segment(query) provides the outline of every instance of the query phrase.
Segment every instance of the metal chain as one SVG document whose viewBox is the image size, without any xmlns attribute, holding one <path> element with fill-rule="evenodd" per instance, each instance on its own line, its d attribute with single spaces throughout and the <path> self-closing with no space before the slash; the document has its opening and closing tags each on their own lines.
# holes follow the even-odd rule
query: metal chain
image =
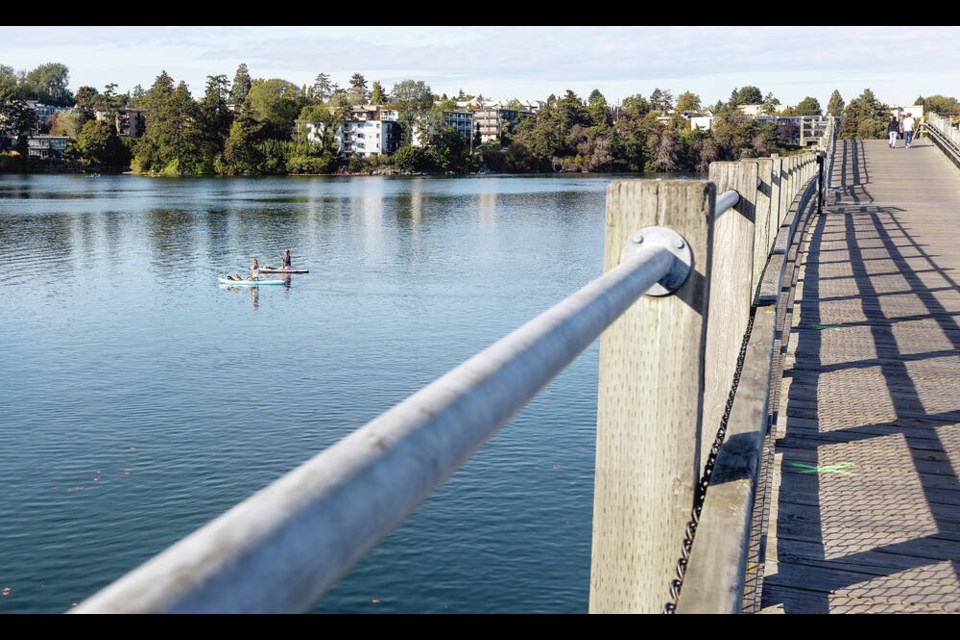
<svg viewBox="0 0 960 640">
<path fill-rule="evenodd" d="M 710 479 L 721 446 L 724 440 L 730 415 L 742 372 L 755 315 L 752 308 L 739 353 L 732 383 L 718 431 L 704 467 L 703 474 L 695 490 L 691 519 L 686 525 L 684 538 L 681 545 L 681 555 L 677 562 L 676 569 L 677 577 L 670 582 L 670 592 L 671 600 L 664 604 L 663 614 L 672 614 L 676 612 L 684 579 Z"/>
</svg>

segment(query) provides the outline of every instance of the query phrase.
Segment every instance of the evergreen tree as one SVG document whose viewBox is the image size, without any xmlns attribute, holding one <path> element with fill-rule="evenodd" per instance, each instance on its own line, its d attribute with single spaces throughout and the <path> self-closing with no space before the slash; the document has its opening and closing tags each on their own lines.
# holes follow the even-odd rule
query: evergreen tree
<svg viewBox="0 0 960 640">
<path fill-rule="evenodd" d="M 843 116 L 844 113 L 845 103 L 838 90 L 834 90 L 828 102 L 827 111 L 827 115 L 837 117 Z"/>
<path fill-rule="evenodd" d="M 229 97 L 228 81 L 225 75 L 207 76 L 207 82 L 204 96 L 197 105 L 196 127 L 198 132 L 199 154 L 205 166 L 204 172 L 209 172 L 218 158 L 223 152 L 233 119 L 232 114 L 227 107 L 227 101 Z"/>
<path fill-rule="evenodd" d="M 816 98 L 810 97 L 806 97 L 797 105 L 796 110 L 797 115 L 804 116 L 820 116 L 822 112 L 820 105 Z"/>
<path fill-rule="evenodd" d="M 76 97 L 76 108 L 80 114 L 84 122 L 94 117 L 94 110 L 98 105 L 99 93 L 95 88 L 88 86 L 82 86 L 77 90 Z"/>
<path fill-rule="evenodd" d="M 668 90 L 662 90 L 658 88 L 655 88 L 650 97 L 649 102 L 651 109 L 659 111 L 661 115 L 666 113 L 673 108 L 673 98 L 672 93 Z"/>
<path fill-rule="evenodd" d="M 767 96 L 763 99 L 761 112 L 767 115 L 775 115 L 781 102 L 777 98 L 773 96 L 772 92 L 768 92 Z"/>
<path fill-rule="evenodd" d="M 197 164 L 198 139 L 194 127 L 197 115 L 196 106 L 185 83 L 181 81 L 175 88 L 172 78 L 164 70 L 144 96 L 144 106 L 146 110 L 146 132 L 137 144 L 134 163 L 141 171 L 182 175 L 193 172 Z"/>
<path fill-rule="evenodd" d="M 369 93 L 367 89 L 367 82 L 363 75 L 359 73 L 354 73 L 350 80 L 350 87 L 347 93 L 351 104 L 358 106 L 366 104 Z"/>
<path fill-rule="evenodd" d="M 129 106 L 138 107 L 142 106 L 142 101 L 145 94 L 144 88 L 140 84 L 136 84 L 132 89 L 129 102 L 128 101 Z"/>
<path fill-rule="evenodd" d="M 330 97 L 333 88 L 330 81 L 328 74 L 321 73 L 318 74 L 310 91 L 310 99 L 315 104 L 323 103 Z"/>
<path fill-rule="evenodd" d="M 225 143 L 222 162 L 217 165 L 218 172 L 229 175 L 257 175 L 263 172 L 265 161 L 264 155 L 259 146 L 263 140 L 262 131 L 264 126 L 250 115 L 249 109 L 245 107 L 236 117 L 231 126 L 230 133 Z"/>
<path fill-rule="evenodd" d="M 600 127 L 605 127 L 611 124 L 611 120 L 609 108 L 606 100 L 602 93 L 598 90 L 594 89 L 588 98 L 588 109 L 593 125 Z"/>
<path fill-rule="evenodd" d="M 843 116 L 842 137 L 846 139 L 878 139 L 886 137 L 886 131 L 889 118 L 889 108 L 878 100 L 870 89 L 866 89 L 845 107 Z"/>
<path fill-rule="evenodd" d="M 386 104 L 388 101 L 388 97 L 384 91 L 380 81 L 374 81 L 371 86 L 371 95 L 370 100 L 372 104 L 379 105 Z"/>
<path fill-rule="evenodd" d="M 241 63 L 236 71 L 230 92 L 229 101 L 232 104 L 239 105 L 243 103 L 252 85 L 252 80 L 245 63 Z"/>
</svg>

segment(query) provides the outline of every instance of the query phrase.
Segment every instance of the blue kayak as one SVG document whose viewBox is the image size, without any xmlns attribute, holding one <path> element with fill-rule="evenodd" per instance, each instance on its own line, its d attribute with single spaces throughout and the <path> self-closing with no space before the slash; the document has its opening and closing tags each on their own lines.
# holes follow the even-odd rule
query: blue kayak
<svg viewBox="0 0 960 640">
<path fill-rule="evenodd" d="M 222 285 L 237 286 L 254 286 L 277 285 L 282 285 L 287 283 L 284 279 L 263 279 L 251 280 L 245 279 L 239 280 L 235 280 L 228 278 L 219 278 L 218 282 Z"/>
</svg>

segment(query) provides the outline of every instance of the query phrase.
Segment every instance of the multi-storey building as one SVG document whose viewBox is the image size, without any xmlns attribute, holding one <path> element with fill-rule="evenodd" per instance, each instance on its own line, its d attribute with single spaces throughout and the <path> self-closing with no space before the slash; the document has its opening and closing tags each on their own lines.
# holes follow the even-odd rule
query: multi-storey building
<svg viewBox="0 0 960 640">
<path fill-rule="evenodd" d="M 28 137 L 27 141 L 28 147 L 28 156 L 46 159 L 63 157 L 64 153 L 69 142 L 69 138 L 65 136 L 57 136 L 41 134 Z"/>
<path fill-rule="evenodd" d="M 391 154 L 399 148 L 401 127 L 397 121 L 379 120 L 351 120 L 345 121 L 339 126 L 334 134 L 334 140 L 338 154 L 347 155 L 378 156 L 384 154 Z M 317 143 L 321 141 L 324 128 L 322 123 L 318 124 L 303 121 L 307 140 Z"/>
<path fill-rule="evenodd" d="M 343 123 L 336 131 L 334 138 L 339 153 L 369 156 L 373 155 L 392 154 L 399 147 L 401 126 L 397 122 L 380 120 L 350 120 Z"/>
<path fill-rule="evenodd" d="M 146 117 L 144 109 L 129 107 L 122 107 L 116 111 L 114 119 L 117 135 L 122 137 L 139 138 L 146 132 Z M 100 109 L 95 109 L 94 114 L 95 118 L 100 121 L 109 121 L 111 111 Z"/>
</svg>

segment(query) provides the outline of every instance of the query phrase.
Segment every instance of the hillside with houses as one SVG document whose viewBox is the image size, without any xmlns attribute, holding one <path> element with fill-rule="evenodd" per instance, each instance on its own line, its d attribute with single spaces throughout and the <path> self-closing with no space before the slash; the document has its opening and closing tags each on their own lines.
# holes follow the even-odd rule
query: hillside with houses
<svg viewBox="0 0 960 640">
<path fill-rule="evenodd" d="M 51 63 L 23 73 L 0 64 L 0 171 L 64 171 L 131 172 L 149 175 L 204 175 L 596 172 L 703 172 L 709 162 L 799 152 L 815 142 L 830 116 L 840 119 L 842 137 L 883 138 L 889 114 L 910 114 L 921 120 L 926 109 L 953 117 L 959 113 L 956 100 L 942 96 L 919 97 L 914 105 L 885 105 L 868 89 L 848 103 L 835 90 L 824 109 L 812 96 L 791 107 L 752 86 L 733 89 L 729 101 L 703 106 L 698 95 L 689 91 L 676 95 L 658 88 L 648 96 L 637 94 L 611 105 L 597 89 L 584 99 L 571 91 L 543 99 L 517 98 L 494 100 L 461 92 L 457 96 L 436 95 L 422 81 L 404 80 L 387 91 L 379 82 L 370 83 L 357 72 L 343 88 L 321 72 L 311 86 L 299 86 L 279 78 L 253 78 L 242 63 L 230 82 L 226 75 L 208 76 L 204 95 L 195 99 L 185 84 L 162 72 L 147 90 L 138 85 L 124 94 L 108 83 L 102 91 L 86 85 L 70 92 L 66 65 Z"/>
</svg>

